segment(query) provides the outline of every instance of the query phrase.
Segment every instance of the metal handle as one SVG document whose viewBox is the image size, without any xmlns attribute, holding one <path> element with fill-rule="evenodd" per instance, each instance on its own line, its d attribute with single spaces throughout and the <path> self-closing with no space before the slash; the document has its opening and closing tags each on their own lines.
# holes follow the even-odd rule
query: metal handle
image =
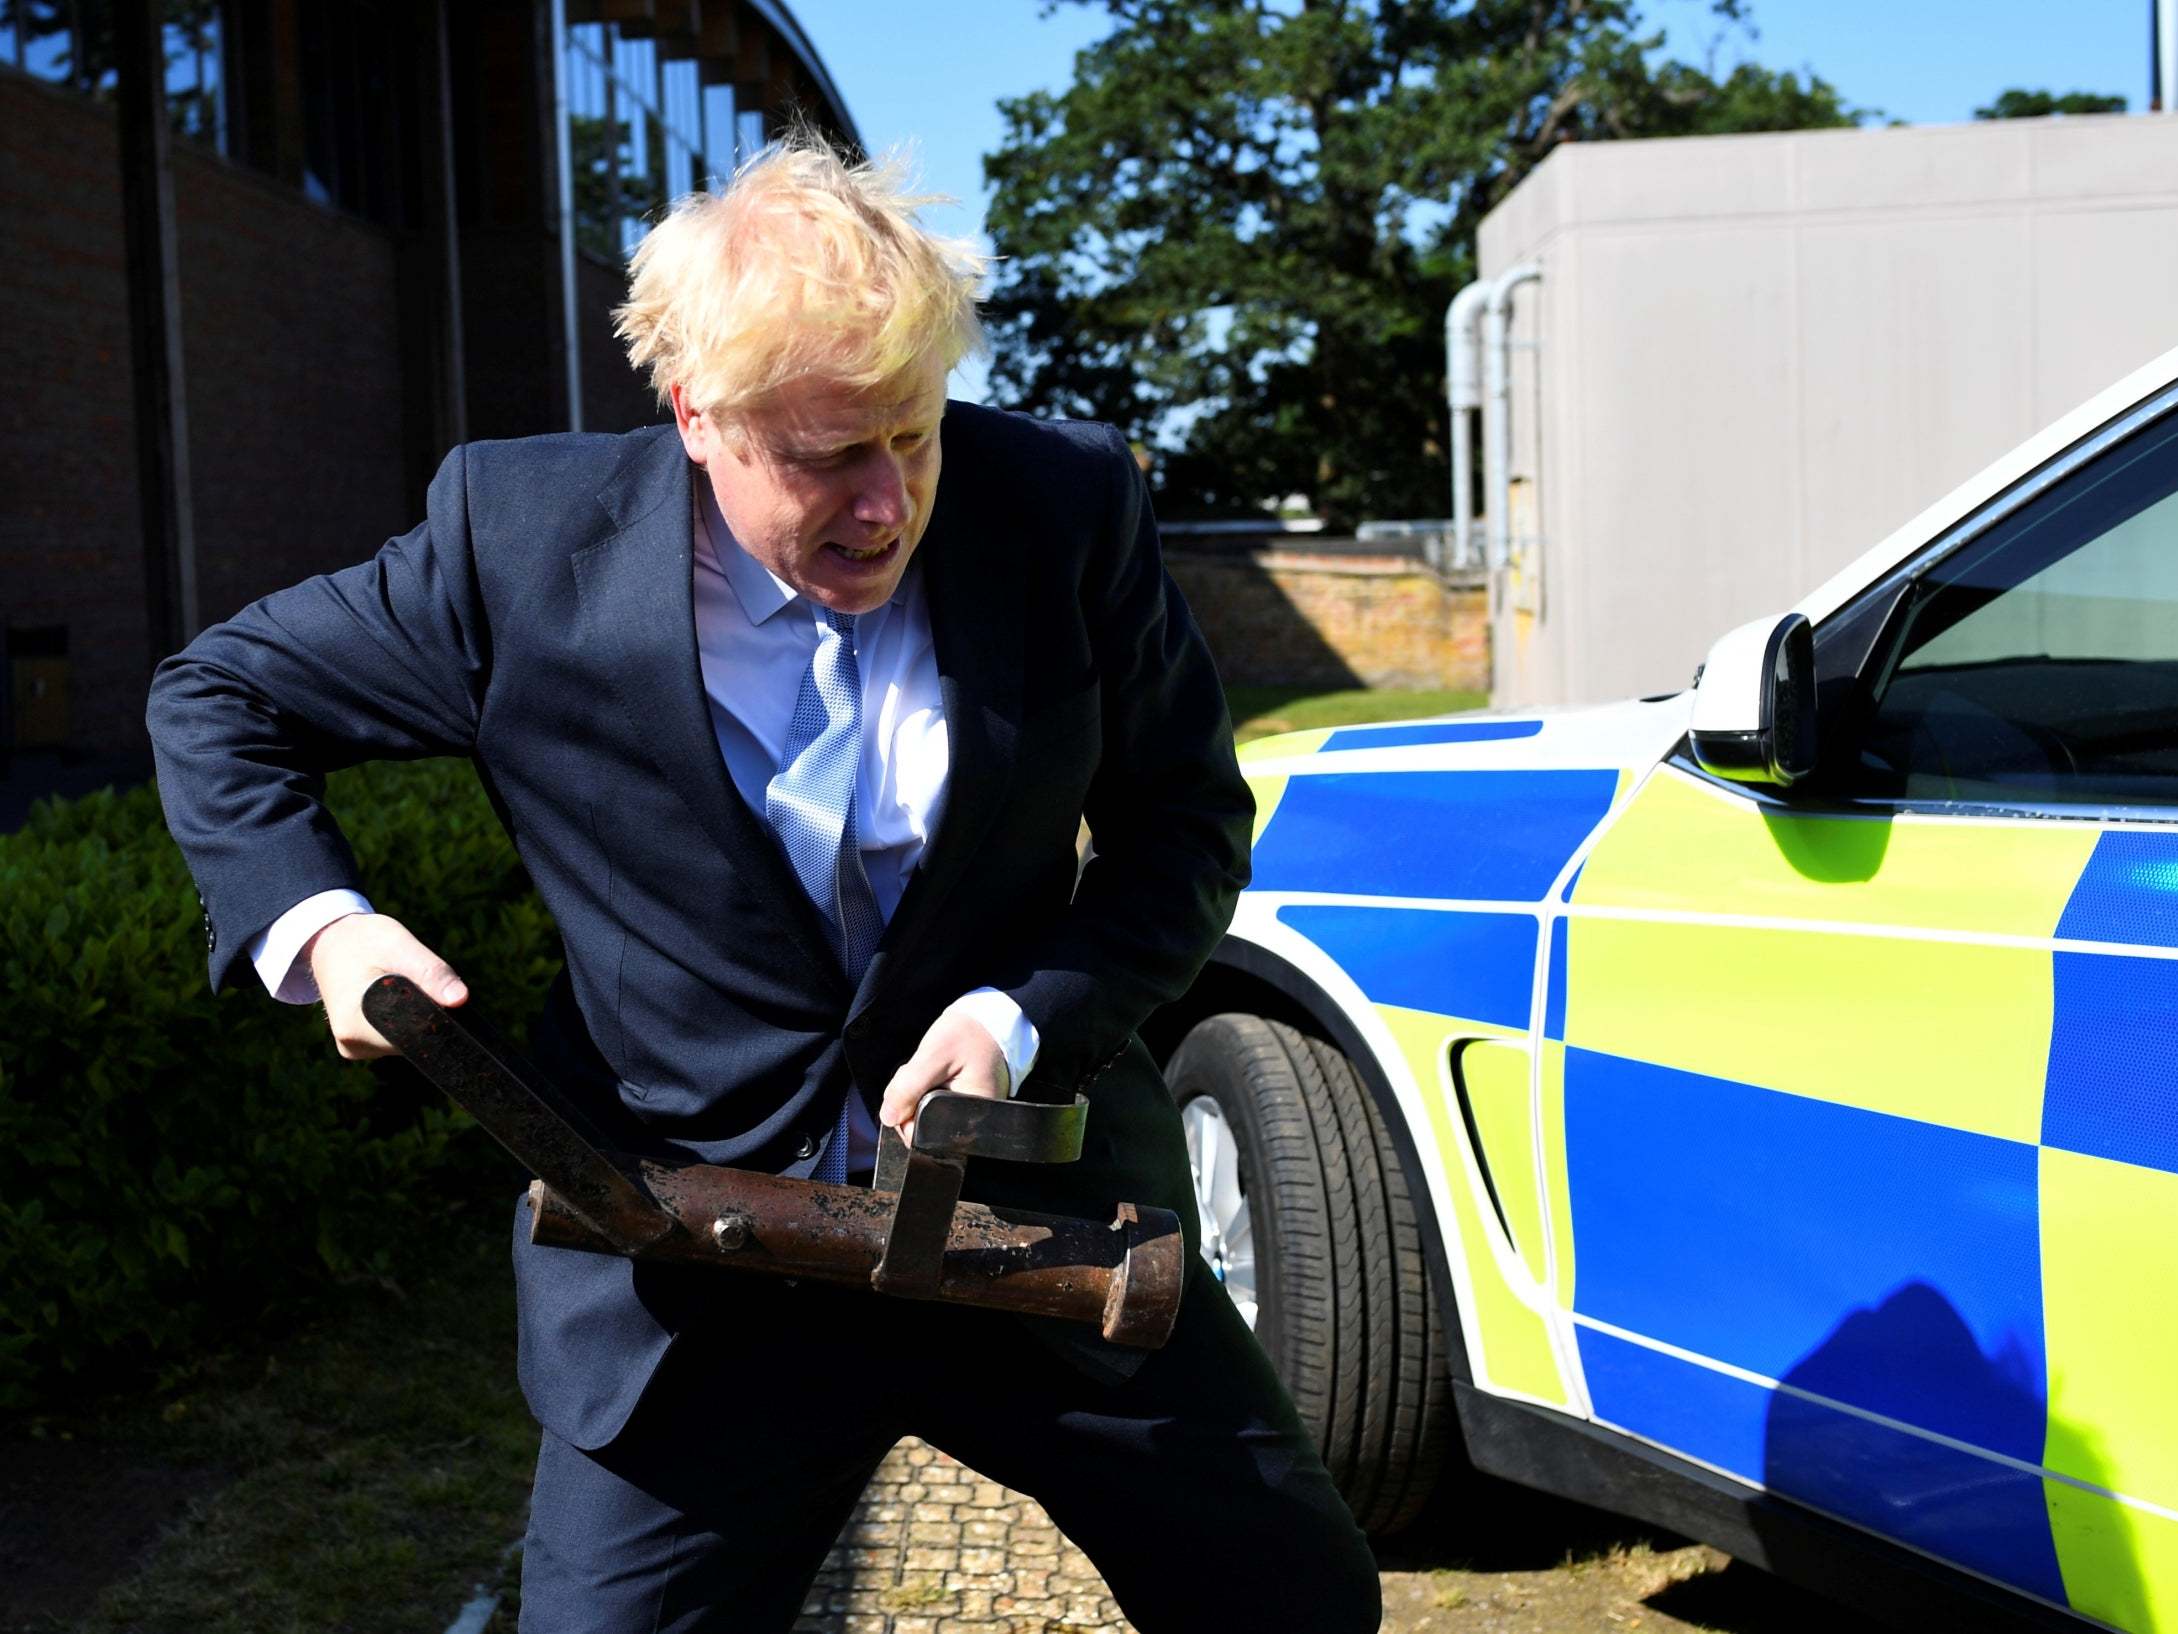
<svg viewBox="0 0 2178 1634">
<path fill-rule="evenodd" d="M 572 1208 L 615 1245 L 630 1251 L 649 1245 L 677 1228 L 646 1188 L 606 1156 L 601 1140 L 584 1115 L 533 1069 L 525 1070 L 504 1038 L 478 1015 L 443 1008 L 402 975 L 384 975 L 373 982 L 362 997 L 363 1014 L 390 1044 L 465 1110 L 523 1165 L 546 1181 Z"/>
</svg>

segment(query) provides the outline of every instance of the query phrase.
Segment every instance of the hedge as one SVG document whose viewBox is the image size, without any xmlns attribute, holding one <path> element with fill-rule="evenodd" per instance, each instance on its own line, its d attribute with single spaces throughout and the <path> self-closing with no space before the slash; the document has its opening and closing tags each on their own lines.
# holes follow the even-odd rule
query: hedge
<svg viewBox="0 0 2178 1634">
<path fill-rule="evenodd" d="M 32 1407 L 64 1384 L 182 1363 L 197 1346 L 230 1343 L 234 1330 L 333 1276 L 388 1275 L 444 1226 L 451 1204 L 484 1184 L 516 1190 L 512 1164 L 463 1116 L 408 1074 L 341 1061 L 316 1008 L 277 1005 L 249 978 L 216 999 L 208 991 L 198 901 L 150 787 L 37 806 L 21 832 L 0 836 L 0 1409 Z M 367 767 L 332 778 L 329 794 L 380 909 L 397 915 L 448 957 L 498 1020 L 518 1023 L 533 1014 L 557 965 L 558 939 L 467 765 L 445 762 Z"/>
</svg>

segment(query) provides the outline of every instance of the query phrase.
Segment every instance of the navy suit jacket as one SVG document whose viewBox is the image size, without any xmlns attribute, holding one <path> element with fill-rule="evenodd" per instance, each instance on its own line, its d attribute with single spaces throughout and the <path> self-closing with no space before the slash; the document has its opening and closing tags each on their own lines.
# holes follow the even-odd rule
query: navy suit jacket
<svg viewBox="0 0 2178 1634">
<path fill-rule="evenodd" d="M 1175 1209 L 1196 1242 L 1179 1122 L 1135 1029 L 1190 984 L 1226 925 L 1245 876 L 1251 801 L 1235 764 L 1222 694 L 1201 638 L 1162 567 L 1142 479 L 1116 431 L 949 405 L 938 496 L 920 549 L 953 760 L 942 818 L 859 986 L 849 986 L 770 829 L 738 796 L 715 742 L 698 667 L 692 605 L 692 470 L 673 428 L 468 445 L 452 452 L 430 486 L 427 522 L 358 566 L 267 596 L 160 666 L 148 705 L 164 808 L 205 900 L 214 987 L 232 979 L 246 944 L 294 902 L 329 887 L 369 888 L 320 796 L 325 772 L 363 759 L 469 755 L 565 942 L 565 968 L 540 1022 L 536 1052 L 623 1146 L 784 1173 L 810 1174 L 847 1092 L 875 1098 L 943 1006 L 983 984 L 1011 993 L 1043 1039 L 1023 1096 L 1092 1099 L 1083 1160 L 1064 1168 L 972 1163 L 968 1195 L 996 1203 L 1097 1216 L 1122 1197 Z M 541 1421 L 577 1446 L 598 1447 L 615 1435 L 674 1336 L 697 1322 L 732 1321 L 727 1276 L 531 1246 L 517 1229 L 522 1384 Z M 1096 853 L 1077 881 L 1077 821 L 1086 814 Z"/>
</svg>

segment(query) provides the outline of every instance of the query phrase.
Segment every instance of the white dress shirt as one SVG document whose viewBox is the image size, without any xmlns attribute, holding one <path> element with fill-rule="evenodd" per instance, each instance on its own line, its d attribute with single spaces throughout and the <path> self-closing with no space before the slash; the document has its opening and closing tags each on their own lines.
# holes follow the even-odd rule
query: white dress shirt
<svg viewBox="0 0 2178 1634">
<path fill-rule="evenodd" d="M 817 645 L 816 608 L 742 550 L 718 511 L 707 482 L 700 480 L 693 538 L 694 619 L 701 670 L 717 744 L 739 795 L 761 819 L 767 785 L 779 769 L 801 681 Z M 888 922 L 943 810 L 951 761 L 934 648 L 918 563 L 911 563 L 891 601 L 858 619 L 856 644 L 863 692 L 863 752 L 856 785 L 858 846 L 879 910 Z M 319 929 L 344 915 L 374 911 L 359 892 L 337 890 L 316 894 L 289 909 L 252 943 L 248 955 L 268 989 L 284 1003 L 313 1003 L 318 990 L 300 950 Z M 1032 1068 L 1040 1043 L 1037 1031 L 1006 993 L 984 987 L 955 1000 L 946 1013 L 966 1013 L 989 1032 L 1001 1049 L 1016 1088 Z M 873 1162 L 877 1131 L 860 1096 L 850 1096 L 850 1171 Z"/>
</svg>

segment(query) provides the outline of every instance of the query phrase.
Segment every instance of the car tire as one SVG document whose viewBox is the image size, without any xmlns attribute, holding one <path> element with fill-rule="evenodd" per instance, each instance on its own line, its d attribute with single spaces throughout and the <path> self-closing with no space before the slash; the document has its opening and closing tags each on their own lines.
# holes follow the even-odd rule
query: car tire
<svg viewBox="0 0 2178 1634">
<path fill-rule="evenodd" d="M 1206 1018 L 1191 1030 L 1170 1059 L 1166 1075 L 1188 1134 L 1206 1257 L 1252 1325 L 1360 1525 L 1374 1537 L 1390 1536 L 1415 1518 L 1439 1479 L 1449 1442 L 1449 1357 L 1410 1190 L 1386 1126 L 1350 1061 L 1335 1049 L 1280 1022 L 1231 1012 Z"/>
</svg>

